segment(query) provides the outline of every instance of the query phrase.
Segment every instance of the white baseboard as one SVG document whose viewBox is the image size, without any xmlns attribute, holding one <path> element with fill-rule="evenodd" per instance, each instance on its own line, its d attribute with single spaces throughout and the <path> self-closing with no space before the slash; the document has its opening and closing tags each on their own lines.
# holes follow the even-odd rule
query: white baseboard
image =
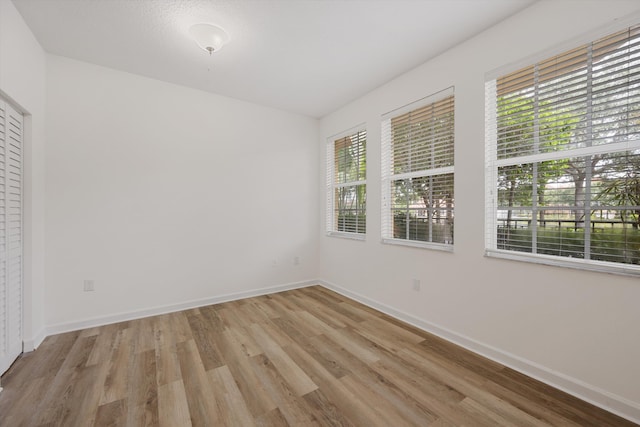
<svg viewBox="0 0 640 427">
<path fill-rule="evenodd" d="M 632 401 L 602 389 L 518 356 L 486 344 L 419 318 L 324 280 L 317 280 L 320 285 L 361 303 L 449 341 L 471 351 L 531 377 L 633 422 L 640 424 L 640 403 Z"/>
<path fill-rule="evenodd" d="M 42 329 L 30 339 L 23 341 L 23 352 L 29 352 L 33 351 L 43 342 L 47 335 L 45 333 L 45 329 Z"/>
<path fill-rule="evenodd" d="M 175 304 L 153 307 L 145 309 L 119 313 L 111 315 L 94 317 L 78 321 L 68 322 L 46 326 L 46 334 L 40 342 L 47 336 L 67 332 L 111 324 L 129 320 L 132 320 L 189 309 L 247 298 L 275 293 L 309 286 L 318 284 L 318 280 L 310 280 L 245 291 L 200 299 L 187 301 Z"/>
</svg>

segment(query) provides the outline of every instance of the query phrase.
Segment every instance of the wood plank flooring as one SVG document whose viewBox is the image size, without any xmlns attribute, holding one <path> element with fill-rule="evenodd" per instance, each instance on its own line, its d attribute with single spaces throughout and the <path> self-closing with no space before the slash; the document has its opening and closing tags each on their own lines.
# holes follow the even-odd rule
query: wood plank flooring
<svg viewBox="0 0 640 427">
<path fill-rule="evenodd" d="M 0 395 L 0 426 L 366 426 L 629 426 L 636 425 L 582 401 L 319 286 L 306 288 L 47 337 L 38 350 L 21 356 L 2 378 L 3 391 Z"/>
</svg>

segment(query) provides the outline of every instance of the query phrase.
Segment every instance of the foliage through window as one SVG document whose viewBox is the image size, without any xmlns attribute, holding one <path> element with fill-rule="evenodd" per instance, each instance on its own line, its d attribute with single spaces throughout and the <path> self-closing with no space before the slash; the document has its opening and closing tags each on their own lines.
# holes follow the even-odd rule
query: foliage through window
<svg viewBox="0 0 640 427">
<path fill-rule="evenodd" d="M 606 270 L 625 264 L 625 271 L 640 272 L 640 241 L 640 26 L 636 26 L 574 49 L 514 72 L 489 80 L 486 84 L 486 159 L 487 183 L 486 244 L 489 253 L 514 252 L 578 259 Z"/>
<path fill-rule="evenodd" d="M 382 155 L 382 210 L 383 226 L 382 233 L 383 241 L 391 243 L 411 242 L 423 246 L 451 248 L 453 244 L 454 226 L 454 96 L 451 88 L 383 116 Z"/>
<path fill-rule="evenodd" d="M 328 202 L 327 228 L 329 235 L 335 232 L 342 233 L 352 233 L 363 235 L 366 231 L 366 130 L 351 131 L 345 136 L 329 140 L 327 154 Z"/>
</svg>

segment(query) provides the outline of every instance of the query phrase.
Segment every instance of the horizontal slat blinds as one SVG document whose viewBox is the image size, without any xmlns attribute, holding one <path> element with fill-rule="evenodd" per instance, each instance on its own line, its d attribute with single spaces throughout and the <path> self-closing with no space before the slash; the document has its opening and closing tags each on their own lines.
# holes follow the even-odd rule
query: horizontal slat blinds
<svg viewBox="0 0 640 427">
<path fill-rule="evenodd" d="M 22 149 L 23 127 L 23 116 L 5 102 L 0 99 L 0 374 L 5 371 L 22 351 L 22 167 L 23 157 Z"/>
<path fill-rule="evenodd" d="M 624 272 L 640 270 L 640 225 L 640 26 L 636 26 L 486 82 L 486 144 L 487 180 L 486 245 L 488 250 L 518 252 L 583 260 L 593 264 L 609 265 L 625 264 Z"/>
<path fill-rule="evenodd" d="M 451 88 L 387 114 L 382 119 L 382 237 L 385 242 L 417 242 L 436 247 L 449 246 L 453 245 L 454 191 L 454 96 Z"/>
<path fill-rule="evenodd" d="M 360 129 L 329 139 L 327 147 L 327 230 L 328 234 L 341 233 L 353 233 L 357 235 L 364 235 L 366 231 L 366 130 Z"/>
</svg>

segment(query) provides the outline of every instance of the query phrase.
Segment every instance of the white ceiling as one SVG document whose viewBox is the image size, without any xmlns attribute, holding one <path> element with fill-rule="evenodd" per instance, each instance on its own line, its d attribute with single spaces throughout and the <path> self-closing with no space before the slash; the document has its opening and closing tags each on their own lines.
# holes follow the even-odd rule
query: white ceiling
<svg viewBox="0 0 640 427">
<path fill-rule="evenodd" d="M 47 52 L 194 88 L 314 117 L 321 117 L 530 5 L 533 0 L 187 0 L 12 0 L 43 47 Z M 188 33 L 189 25 L 207 21 L 222 26 L 230 34 L 231 42 L 211 57 L 197 46 Z"/>
</svg>

